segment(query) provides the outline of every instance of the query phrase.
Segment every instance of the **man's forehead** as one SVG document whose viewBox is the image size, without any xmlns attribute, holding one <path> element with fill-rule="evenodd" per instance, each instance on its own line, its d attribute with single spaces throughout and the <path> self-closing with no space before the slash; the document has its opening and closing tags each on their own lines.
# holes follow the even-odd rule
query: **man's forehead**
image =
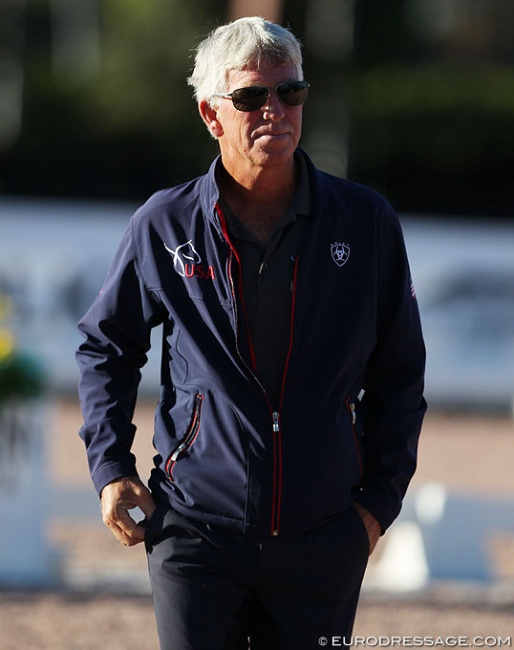
<svg viewBox="0 0 514 650">
<path fill-rule="evenodd" d="M 298 76 L 296 68 L 293 64 L 285 63 L 278 63 L 274 65 L 248 67 L 243 70 L 229 70 L 227 77 L 229 84 L 242 82 L 255 84 L 260 82 L 265 85 L 273 83 L 278 83 L 282 81 L 289 81 L 296 80 Z"/>
</svg>

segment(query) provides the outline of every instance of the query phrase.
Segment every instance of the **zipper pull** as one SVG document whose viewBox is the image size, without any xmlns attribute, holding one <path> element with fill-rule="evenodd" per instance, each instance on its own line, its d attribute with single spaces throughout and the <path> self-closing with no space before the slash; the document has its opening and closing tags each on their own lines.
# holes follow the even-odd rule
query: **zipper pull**
<svg viewBox="0 0 514 650">
<path fill-rule="evenodd" d="M 355 403 L 353 402 L 349 402 L 349 406 L 351 414 L 352 420 L 352 421 L 353 426 L 356 422 L 356 410 Z"/>
<path fill-rule="evenodd" d="M 185 443 L 181 443 L 172 455 L 170 459 L 172 463 L 176 462 L 181 453 L 185 450 L 187 445 Z"/>
<path fill-rule="evenodd" d="M 275 412 L 272 413 L 273 423 L 273 432 L 276 433 L 280 432 L 279 417 L 279 413 L 275 411 Z"/>
</svg>

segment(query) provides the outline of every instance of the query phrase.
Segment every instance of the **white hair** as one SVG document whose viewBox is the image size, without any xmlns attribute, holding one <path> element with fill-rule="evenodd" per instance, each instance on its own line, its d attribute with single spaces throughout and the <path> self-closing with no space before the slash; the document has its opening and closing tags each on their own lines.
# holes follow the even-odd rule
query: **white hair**
<svg viewBox="0 0 514 650">
<path fill-rule="evenodd" d="M 196 49 L 195 66 L 188 82 L 193 88 L 196 101 L 209 100 L 214 94 L 228 92 L 228 72 L 272 66 L 279 64 L 290 64 L 296 67 L 299 80 L 303 79 L 301 44 L 290 30 L 260 17 L 255 16 L 242 18 L 216 28 L 200 44 Z"/>
</svg>

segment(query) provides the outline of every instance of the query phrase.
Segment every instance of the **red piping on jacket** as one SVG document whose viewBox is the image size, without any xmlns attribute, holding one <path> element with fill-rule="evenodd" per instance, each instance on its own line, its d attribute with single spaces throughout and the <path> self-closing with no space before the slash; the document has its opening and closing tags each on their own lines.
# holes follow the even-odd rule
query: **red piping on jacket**
<svg viewBox="0 0 514 650">
<path fill-rule="evenodd" d="M 239 289 L 246 327 L 248 334 L 250 353 L 253 371 L 257 372 L 257 366 L 255 353 L 250 331 L 248 316 L 245 303 L 242 283 L 241 262 L 238 252 L 233 245 L 229 236 L 225 218 L 219 204 L 215 205 L 221 225 L 223 234 L 230 248 L 231 252 L 236 259 L 240 270 L 239 277 Z M 234 285 L 230 265 L 230 259 L 228 271 L 234 299 L 235 297 Z M 238 334 L 236 329 L 236 340 Z"/>
<path fill-rule="evenodd" d="M 192 447 L 200 431 L 200 420 L 202 405 L 204 399 L 204 395 L 200 393 L 196 394 L 194 408 L 192 418 L 190 424 L 182 441 L 178 446 L 176 450 L 171 454 L 166 463 L 165 470 L 166 474 L 171 481 L 173 481 L 173 470 L 181 455 Z"/>
<path fill-rule="evenodd" d="M 296 302 L 296 293 L 298 266 L 298 256 L 296 257 L 294 270 L 292 294 L 290 329 L 290 338 L 288 351 L 284 367 L 278 413 L 274 411 L 267 394 L 256 375 L 257 369 L 257 364 L 244 297 L 241 272 L 239 274 L 239 289 L 248 337 L 250 353 L 254 376 L 262 389 L 273 419 L 273 475 L 271 531 L 272 536 L 279 536 L 282 490 L 282 434 L 280 426 L 280 412 L 282 408 L 286 378 L 292 351 Z M 232 254 L 235 258 L 241 271 L 241 261 L 238 253 L 233 245 L 229 235 L 224 215 L 220 205 L 216 203 L 215 208 L 219 218 L 223 234 Z M 228 271 L 233 296 L 235 300 L 235 290 L 229 261 L 229 267 Z M 236 341 L 238 334 L 236 330 Z"/>
</svg>

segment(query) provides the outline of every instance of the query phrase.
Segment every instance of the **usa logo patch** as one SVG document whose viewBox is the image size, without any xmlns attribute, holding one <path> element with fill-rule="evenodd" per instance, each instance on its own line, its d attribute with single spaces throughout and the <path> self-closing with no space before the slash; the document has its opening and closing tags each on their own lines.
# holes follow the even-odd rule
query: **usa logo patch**
<svg viewBox="0 0 514 650">
<path fill-rule="evenodd" d="M 165 248 L 172 257 L 174 269 L 181 277 L 188 278 L 193 278 L 215 280 L 214 266 L 202 264 L 202 258 L 196 250 L 191 239 L 187 242 L 179 246 L 175 249 L 172 249 L 163 242 Z"/>
<path fill-rule="evenodd" d="M 342 267 L 348 261 L 350 254 L 350 247 L 347 243 L 336 242 L 331 244 L 330 249 L 332 258 L 338 267 Z"/>
</svg>

